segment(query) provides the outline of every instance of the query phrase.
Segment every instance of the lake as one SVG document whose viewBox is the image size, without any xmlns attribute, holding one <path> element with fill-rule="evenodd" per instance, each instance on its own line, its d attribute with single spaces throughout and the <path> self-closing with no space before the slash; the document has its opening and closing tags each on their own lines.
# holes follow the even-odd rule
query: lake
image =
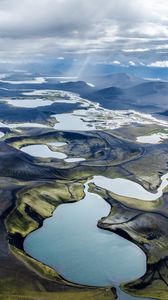
<svg viewBox="0 0 168 300">
<path fill-rule="evenodd" d="M 73 282 L 90 286 L 108 286 L 115 285 L 117 288 L 121 282 L 133 280 L 143 275 L 146 270 L 146 257 L 142 250 L 134 244 L 127 240 L 115 234 L 98 228 L 97 223 L 101 218 L 108 215 L 111 207 L 105 200 L 98 195 L 88 192 L 88 183 L 85 186 L 85 195 L 84 199 L 78 202 L 69 204 L 62 204 L 56 209 L 52 217 L 45 220 L 43 226 L 29 235 L 25 240 L 24 244 L 24 248 L 27 253 L 37 259 L 52 267 L 61 275 L 66 279 Z M 138 299 L 125 294 L 120 291 L 120 299 Z"/>
</svg>

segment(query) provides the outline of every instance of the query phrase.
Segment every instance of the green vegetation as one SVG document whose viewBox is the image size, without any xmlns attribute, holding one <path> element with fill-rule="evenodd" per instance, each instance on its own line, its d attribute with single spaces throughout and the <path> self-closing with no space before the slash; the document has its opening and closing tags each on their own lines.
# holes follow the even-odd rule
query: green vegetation
<svg viewBox="0 0 168 300">
<path fill-rule="evenodd" d="M 25 254 L 24 252 L 17 248 L 13 246 L 11 246 L 11 248 L 13 252 L 16 256 L 17 257 L 25 263 L 26 263 L 28 267 L 33 269 L 34 270 L 42 276 L 49 279 L 55 280 L 59 283 L 63 283 L 63 279 L 57 274 L 55 270 L 40 262 Z M 67 285 L 69 284 L 65 281 Z"/>
<path fill-rule="evenodd" d="M 7 228 L 9 233 L 13 235 L 18 234 L 25 238 L 29 233 L 38 228 L 40 224 L 39 221 L 51 216 L 54 211 L 59 204 L 70 201 L 76 201 L 81 200 L 84 196 L 83 184 L 78 182 L 76 184 L 75 182 L 67 183 L 66 181 L 62 182 L 57 181 L 51 183 L 38 185 L 29 189 L 25 189 L 21 190 L 18 194 L 18 202 L 17 206 L 11 213 L 8 217 L 6 221 Z M 41 274 L 47 277 L 52 278 L 58 277 L 55 271 L 43 264 L 25 255 L 25 253 L 19 249 L 13 247 L 12 249 L 15 254 L 28 263 L 32 267 Z M 26 208 L 29 208 L 29 213 L 27 213 Z"/>
<path fill-rule="evenodd" d="M 26 207 L 28 207 L 31 211 L 44 219 L 45 218 L 50 217 L 57 206 L 62 203 L 72 201 L 78 201 L 84 197 L 83 184 L 78 182 L 74 182 L 68 183 L 65 181 L 61 182 L 58 181 L 46 184 L 42 184 L 25 190 L 21 190 L 18 194 L 18 201 L 17 206 L 8 217 L 6 222 L 9 233 L 14 234 L 18 233 L 24 237 L 34 230 L 38 228 L 39 224 L 38 221 L 34 220 L 30 215 L 26 213 Z"/>
<path fill-rule="evenodd" d="M 114 201 L 115 200 L 120 203 L 124 205 L 129 208 L 133 208 L 138 210 L 149 211 L 155 211 L 161 207 L 163 203 L 163 199 L 161 198 L 156 201 L 142 201 L 138 199 L 134 198 L 131 198 L 124 196 L 119 195 L 106 190 L 102 188 L 97 187 L 96 185 L 92 183 L 93 184 L 89 184 L 89 191 L 95 193 L 99 194 L 100 196 L 110 202 L 110 203 Z M 112 199 L 111 201 L 109 200 Z"/>
<path fill-rule="evenodd" d="M 131 284 L 122 284 L 121 287 L 122 288 L 124 292 L 126 292 L 131 295 L 137 297 L 147 297 L 155 299 L 163 300 L 167 300 L 168 294 L 168 289 L 167 285 L 162 281 L 164 280 L 157 278 L 159 279 L 154 280 L 151 282 L 146 285 L 148 286 L 145 286 L 145 282 L 144 282 L 141 280 L 134 281 L 134 283 L 131 287 Z M 137 288 L 140 281 L 141 287 L 142 288 Z"/>
<path fill-rule="evenodd" d="M 65 142 L 65 139 L 59 138 L 60 139 L 47 138 L 47 140 L 42 137 L 34 137 L 34 138 L 27 136 L 28 137 L 24 137 L 20 139 L 10 143 L 11 145 L 12 146 L 18 149 L 19 149 L 23 147 L 29 145 L 42 144 L 46 144 L 52 142 Z M 13 134 L 9 135 L 5 137 L 7 138 L 13 137 Z M 59 147 L 60 149 L 63 147 Z"/>
<path fill-rule="evenodd" d="M 75 300 L 73 299 L 82 300 L 87 300 L 85 299 L 94 300 L 113 300 L 115 299 L 110 289 L 106 288 L 108 289 L 92 289 L 88 290 L 88 289 L 83 290 L 77 289 L 73 291 L 68 291 L 48 292 L 31 292 L 29 291 L 27 296 L 27 291 L 24 295 L 16 294 L 12 295 L 4 294 L 0 294 L 0 299 L 3 300 Z"/>
</svg>

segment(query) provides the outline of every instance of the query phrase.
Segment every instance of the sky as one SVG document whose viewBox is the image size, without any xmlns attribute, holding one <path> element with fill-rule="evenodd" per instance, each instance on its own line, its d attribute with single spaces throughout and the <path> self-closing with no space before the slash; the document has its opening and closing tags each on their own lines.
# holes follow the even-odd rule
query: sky
<svg viewBox="0 0 168 300">
<path fill-rule="evenodd" d="M 144 65 L 150 67 L 168 67 L 168 7 L 167 0 L 60 0 L 0 0 L 0 64 L 20 64 L 43 61 L 47 59 L 51 58 L 60 63 L 66 60 L 71 60 L 75 63 L 83 61 L 83 65 L 91 62 L 96 64 L 127 65 L 133 66 L 138 65 Z"/>
</svg>

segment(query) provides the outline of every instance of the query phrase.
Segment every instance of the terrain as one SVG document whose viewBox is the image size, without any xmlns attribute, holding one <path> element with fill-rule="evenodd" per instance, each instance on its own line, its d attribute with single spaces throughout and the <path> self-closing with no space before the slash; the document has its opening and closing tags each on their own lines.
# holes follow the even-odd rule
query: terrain
<svg viewBox="0 0 168 300">
<path fill-rule="evenodd" d="M 99 288 L 82 286 L 67 281 L 59 275 L 57 271 L 28 255 L 24 252 L 24 240 L 32 232 L 42 227 L 45 219 L 51 217 L 57 207 L 64 203 L 70 203 L 82 200 L 84 196 L 84 184 L 95 175 L 100 175 L 110 178 L 119 178 L 128 179 L 139 184 L 154 194 L 161 182 L 161 176 L 167 173 L 168 165 L 168 138 L 157 144 L 142 144 L 137 141 L 137 137 L 144 135 L 150 135 L 154 132 L 160 132 L 167 127 L 166 118 L 160 121 L 161 116 L 156 120 L 156 113 L 151 119 L 142 115 L 133 114 L 124 125 L 118 121 L 126 115 L 116 115 L 115 125 L 109 122 L 114 121 L 114 116 L 104 109 L 130 109 L 149 113 L 166 111 L 167 83 L 153 82 L 126 77 L 124 89 L 115 82 L 120 80 L 113 76 L 101 86 L 103 90 L 98 90 L 95 79 L 95 87 L 91 87 L 85 81 L 63 83 L 58 82 L 35 84 L 1 82 L 1 104 L 0 117 L 2 137 L 0 143 L 0 171 L 1 199 L 0 220 L 1 224 L 0 245 L 0 289 L 1 299 L 75 299 L 117 299 L 117 288 L 113 286 Z M 98 223 L 99 228 L 114 232 L 135 244 L 143 250 L 147 258 L 147 268 L 144 276 L 131 282 L 121 284 L 121 289 L 129 295 L 154 299 L 167 300 L 168 282 L 167 258 L 168 254 L 167 219 L 167 186 L 164 191 L 163 196 L 156 201 L 142 201 L 114 194 L 90 182 L 88 190 L 99 195 L 110 204 L 111 210 L 108 216 L 102 216 Z M 72 159 L 83 157 L 83 161 L 66 162 L 65 160 L 51 157 L 36 157 L 23 152 L 22 148 L 31 145 L 45 145 L 53 152 L 60 151 Z M 81 116 L 82 122 L 88 126 L 88 130 L 82 130 L 76 126 L 76 130 L 66 130 L 59 130 L 55 127 L 58 121 L 57 114 L 68 114 L 80 116 L 81 110 L 88 115 Z M 14 100 L 18 99 L 22 102 L 29 99 L 35 103 L 38 99 L 54 101 L 51 105 L 31 107 L 17 107 L 8 103 L 9 99 Z M 74 94 L 62 95 L 59 91 L 63 90 L 78 93 L 82 97 L 94 101 L 84 102 Z M 33 90 L 40 91 L 47 90 L 48 94 L 30 95 Z M 48 144 L 55 142 L 66 143 L 58 148 Z M 110 80 L 117 87 L 108 87 Z M 77 97 L 77 103 L 70 102 Z M 101 106 L 95 107 L 98 101 Z M 54 90 L 56 94 L 52 94 L 50 90 Z M 67 100 L 62 102 L 56 100 Z"/>
</svg>

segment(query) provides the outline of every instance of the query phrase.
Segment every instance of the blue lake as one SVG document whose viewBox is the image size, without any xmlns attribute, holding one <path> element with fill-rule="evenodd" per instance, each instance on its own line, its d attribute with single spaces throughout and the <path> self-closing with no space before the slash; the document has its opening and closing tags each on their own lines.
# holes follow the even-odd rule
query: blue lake
<svg viewBox="0 0 168 300">
<path fill-rule="evenodd" d="M 118 285 L 122 282 L 136 279 L 144 274 L 146 270 L 146 257 L 142 250 L 134 244 L 119 236 L 110 232 L 97 228 L 97 221 L 110 213 L 110 205 L 106 202 L 98 195 L 88 192 L 88 188 L 86 183 L 85 191 L 86 195 L 84 199 L 76 203 L 60 205 L 56 210 L 51 218 L 45 219 L 43 227 L 33 232 L 25 239 L 24 248 L 27 253 L 37 259 L 52 267 L 61 275 L 66 279 L 73 282 L 91 286 L 101 286 Z"/>
</svg>

